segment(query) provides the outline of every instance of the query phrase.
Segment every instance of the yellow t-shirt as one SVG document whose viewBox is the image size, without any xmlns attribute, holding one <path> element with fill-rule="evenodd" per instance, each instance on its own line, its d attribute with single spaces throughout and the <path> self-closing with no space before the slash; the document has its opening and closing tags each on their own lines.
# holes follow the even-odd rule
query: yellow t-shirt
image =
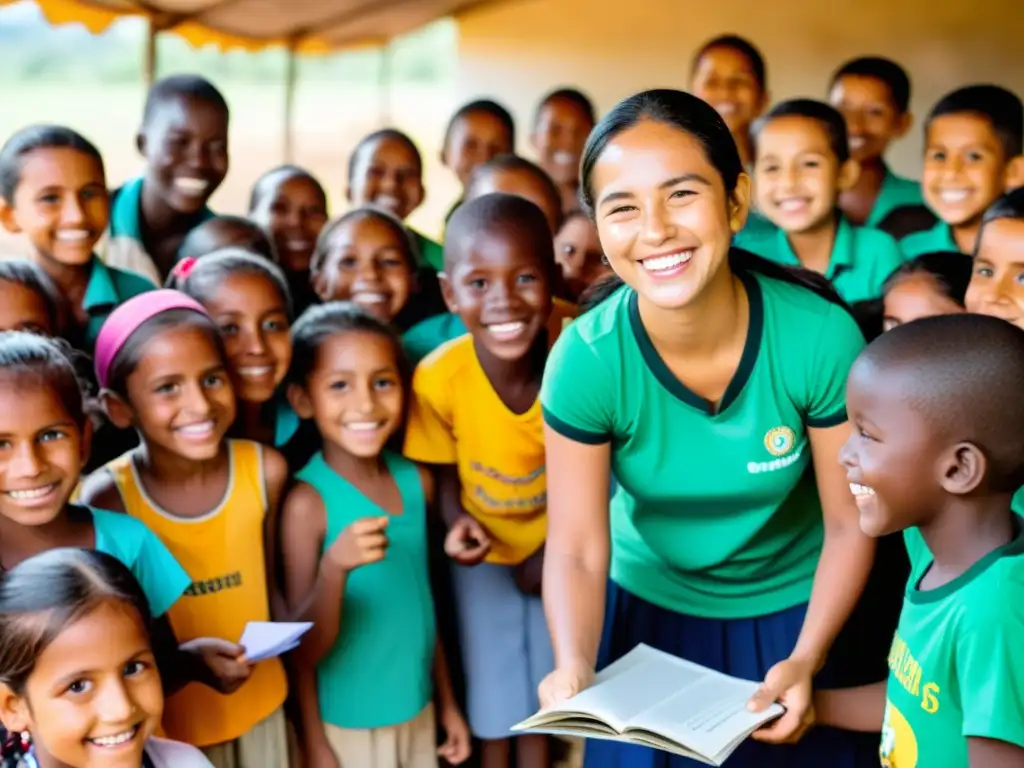
<svg viewBox="0 0 1024 768">
<path fill-rule="evenodd" d="M 159 508 L 147 495 L 129 453 L 106 465 L 118 488 L 128 514 L 143 522 L 165 545 L 194 581 L 167 613 L 179 643 L 202 637 L 213 637 L 238 642 L 248 621 L 270 621 L 268 586 L 264 554 L 264 522 L 268 504 L 264 482 L 262 446 L 252 441 L 230 440 L 231 479 L 226 497 L 216 509 L 199 518 L 181 518 Z M 190 683 L 166 700 L 163 725 L 169 738 L 203 747 L 232 741 L 243 735 L 282 706 L 287 694 L 287 680 L 279 658 L 257 663 L 250 678 L 233 694 L 223 695 L 200 683 Z"/>
<path fill-rule="evenodd" d="M 520 563 L 540 548 L 546 536 L 546 483 L 542 417 L 539 398 L 523 415 L 511 412 L 496 393 L 478 361 L 470 334 L 443 344 L 420 363 L 413 378 L 414 395 L 405 438 L 405 456 L 419 462 L 437 464 L 457 464 L 462 490 L 462 506 L 490 532 L 493 541 L 486 562 L 511 565 Z M 576 314 L 575 305 L 556 301 L 548 326 L 549 344 L 553 344 L 559 332 Z"/>
</svg>

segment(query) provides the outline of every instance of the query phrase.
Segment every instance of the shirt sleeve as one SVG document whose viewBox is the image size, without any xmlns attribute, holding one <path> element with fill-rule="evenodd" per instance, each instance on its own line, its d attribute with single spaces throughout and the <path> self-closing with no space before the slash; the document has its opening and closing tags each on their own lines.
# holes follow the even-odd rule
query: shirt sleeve
<svg viewBox="0 0 1024 768">
<path fill-rule="evenodd" d="M 191 579 L 185 571 L 158 537 L 141 523 L 142 532 L 140 537 L 138 553 L 133 571 L 147 597 L 152 617 L 157 618 L 165 614 L 191 584 Z"/>
<path fill-rule="evenodd" d="M 979 611 L 979 615 L 965 617 L 957 638 L 955 649 L 955 665 L 963 715 L 962 736 L 977 737 L 1001 741 L 1024 747 L 1024 691 L 1019 684 L 1024 678 L 1024 655 L 1020 652 L 1024 643 L 1024 610 L 1019 606 L 1001 606 Z"/>
<path fill-rule="evenodd" d="M 612 376 L 594 349 L 578 332 L 577 320 L 566 327 L 553 347 L 546 365 L 541 390 L 541 401 L 545 423 L 552 429 L 568 439 L 585 444 L 599 445 L 610 441 L 613 434 L 613 411 L 616 399 Z"/>
<path fill-rule="evenodd" d="M 828 428 L 844 423 L 847 419 L 845 403 L 846 381 L 852 364 L 865 346 L 864 337 L 852 315 L 844 307 L 831 303 L 817 332 L 817 349 L 806 361 L 809 366 L 805 373 L 808 384 L 806 400 L 804 404 L 805 424 L 812 428 Z"/>
<path fill-rule="evenodd" d="M 453 429 L 453 418 L 448 378 L 437 366 L 444 361 L 443 357 L 437 360 L 429 360 L 417 367 L 413 377 L 413 393 L 405 435 L 404 452 L 407 458 L 418 462 L 434 464 L 457 464 L 456 442 Z"/>
</svg>

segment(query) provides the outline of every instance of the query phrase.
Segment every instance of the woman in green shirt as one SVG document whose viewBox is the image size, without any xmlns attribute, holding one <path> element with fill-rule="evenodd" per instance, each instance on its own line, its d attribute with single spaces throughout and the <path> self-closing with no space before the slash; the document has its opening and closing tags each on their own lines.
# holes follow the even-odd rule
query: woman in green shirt
<svg viewBox="0 0 1024 768">
<path fill-rule="evenodd" d="M 782 700 L 788 712 L 735 752 L 729 767 L 877 766 L 876 745 L 847 733 L 817 728 L 792 747 L 814 719 L 809 706 L 812 682 L 826 686 L 835 673 L 826 662 L 832 643 L 858 600 L 871 566 L 875 546 L 859 529 L 858 514 L 837 456 L 848 434 L 844 403 L 845 378 L 864 340 L 851 315 L 821 277 L 776 265 L 731 247 L 732 236 L 745 225 L 751 187 L 726 124 L 707 103 L 682 92 L 659 89 L 625 99 L 598 124 L 588 141 L 581 166 L 581 198 L 595 220 L 606 256 L 620 280 L 606 298 L 567 328 L 551 353 L 543 386 L 549 505 L 544 594 L 557 665 L 540 689 L 543 704 L 566 698 L 590 684 L 596 666 L 611 662 L 642 642 L 736 676 L 766 681 L 756 705 Z M 587 768 L 681 768 L 695 763 L 652 750 L 609 742 L 591 742 L 585 755 Z M 618 484 L 609 515 L 608 477 L 613 468 Z"/>
</svg>

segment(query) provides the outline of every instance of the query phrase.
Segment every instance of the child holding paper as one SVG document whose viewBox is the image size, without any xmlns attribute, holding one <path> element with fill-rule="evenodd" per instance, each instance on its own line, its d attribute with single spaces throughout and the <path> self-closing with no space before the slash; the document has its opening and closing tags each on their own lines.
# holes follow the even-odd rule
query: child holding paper
<svg viewBox="0 0 1024 768">
<path fill-rule="evenodd" d="M 82 489 L 83 503 L 130 514 L 154 532 L 184 567 L 192 582 L 169 612 L 172 627 L 182 641 L 202 635 L 237 640 L 249 620 L 269 620 L 275 591 L 272 587 L 274 515 L 287 478 L 287 465 L 280 453 L 252 441 L 224 439 L 237 414 L 236 399 L 230 384 L 223 341 L 216 325 L 201 304 L 179 292 L 162 289 L 123 304 L 111 314 L 99 334 L 94 366 L 108 418 L 119 428 L 136 428 L 142 444 L 89 476 Z M 191 683 L 168 699 L 163 720 L 168 736 L 201 747 L 216 768 L 280 768 L 289 764 L 283 705 L 287 694 L 285 671 L 277 658 L 251 665 L 243 656 L 232 660 L 248 678 L 234 694 L 223 696 Z"/>
</svg>

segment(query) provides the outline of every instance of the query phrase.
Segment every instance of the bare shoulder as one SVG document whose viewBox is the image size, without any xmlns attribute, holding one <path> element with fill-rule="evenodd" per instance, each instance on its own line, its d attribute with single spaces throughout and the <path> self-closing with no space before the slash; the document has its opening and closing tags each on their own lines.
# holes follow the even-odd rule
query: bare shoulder
<svg viewBox="0 0 1024 768">
<path fill-rule="evenodd" d="M 281 513 L 283 526 L 301 526 L 322 532 L 326 529 L 326 510 L 323 499 L 318 491 L 312 486 L 304 482 L 297 482 L 289 491 L 284 500 Z"/>
<path fill-rule="evenodd" d="M 116 512 L 126 512 L 125 506 L 119 490 L 111 472 L 106 467 L 101 467 L 85 478 L 82 482 L 78 499 L 85 505 Z"/>
<path fill-rule="evenodd" d="M 436 495 L 436 485 L 433 473 L 429 468 L 421 464 L 417 464 L 417 468 L 419 473 L 426 502 L 428 506 L 434 502 Z"/>
<path fill-rule="evenodd" d="M 269 446 L 262 446 L 262 453 L 263 471 L 269 496 L 279 498 L 289 480 L 289 467 L 287 461 L 279 451 Z"/>
</svg>

